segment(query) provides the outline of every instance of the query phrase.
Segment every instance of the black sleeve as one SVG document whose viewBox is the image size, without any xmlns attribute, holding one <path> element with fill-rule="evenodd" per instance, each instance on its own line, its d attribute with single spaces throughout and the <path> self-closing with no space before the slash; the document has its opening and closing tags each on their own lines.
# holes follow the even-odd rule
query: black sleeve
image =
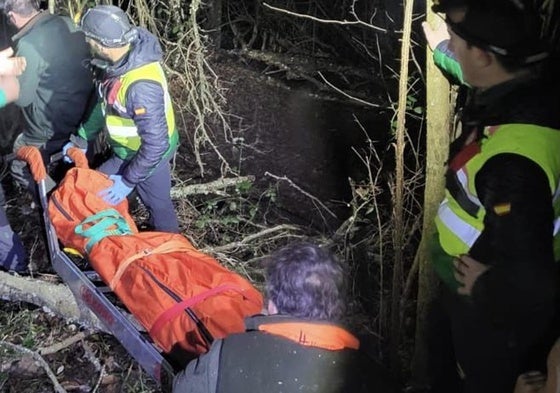
<svg viewBox="0 0 560 393">
<path fill-rule="evenodd" d="M 482 263 L 491 266 L 489 270 L 479 277 L 473 288 L 472 299 L 477 307 L 495 320 L 500 320 L 505 323 L 512 323 L 520 318 L 530 318 L 534 313 L 545 312 L 553 306 L 559 285 L 557 265 L 554 260 L 553 249 L 553 221 L 554 217 L 551 192 L 546 174 L 536 163 L 522 156 L 514 154 L 500 154 L 488 160 L 476 176 L 475 183 L 478 196 L 486 211 L 483 231 L 469 252 L 471 256 Z"/>
</svg>

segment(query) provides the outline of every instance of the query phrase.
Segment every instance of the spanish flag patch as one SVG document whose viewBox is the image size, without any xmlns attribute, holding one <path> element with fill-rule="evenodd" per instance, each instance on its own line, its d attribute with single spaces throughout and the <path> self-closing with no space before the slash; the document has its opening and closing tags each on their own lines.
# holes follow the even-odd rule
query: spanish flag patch
<svg viewBox="0 0 560 393">
<path fill-rule="evenodd" d="M 136 108 L 134 111 L 135 114 L 138 115 L 143 115 L 147 113 L 145 112 L 147 112 L 145 107 L 140 107 L 142 108 Z"/>
<path fill-rule="evenodd" d="M 509 214 L 511 211 L 511 203 L 501 203 L 494 206 L 493 209 L 496 215 L 501 216 Z"/>
</svg>

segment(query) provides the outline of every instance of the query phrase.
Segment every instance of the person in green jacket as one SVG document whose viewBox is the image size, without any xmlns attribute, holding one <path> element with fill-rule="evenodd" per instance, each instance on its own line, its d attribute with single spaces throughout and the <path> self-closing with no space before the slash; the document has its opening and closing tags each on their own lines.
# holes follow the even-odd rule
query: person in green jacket
<svg viewBox="0 0 560 393">
<path fill-rule="evenodd" d="M 47 165 L 51 155 L 59 152 L 72 133 L 76 132 L 87 111 L 88 101 L 93 91 L 93 77 L 89 67 L 90 53 L 82 32 L 78 30 L 70 18 L 51 14 L 46 11 L 40 11 L 37 0 L 1 0 L 0 5 L 2 11 L 18 31 L 12 38 L 16 51 L 16 56 L 25 58 L 27 66 L 24 72 L 18 76 L 19 90 L 17 96 L 7 97 L 7 102 L 14 102 L 22 111 L 24 119 L 23 131 L 18 135 L 14 144 L 14 151 L 23 146 L 35 146 L 40 148 Z M 35 194 L 36 188 L 26 163 L 20 160 L 13 160 L 10 172 L 17 184 Z"/>
<path fill-rule="evenodd" d="M 454 352 L 464 393 L 512 393 L 518 375 L 527 370 L 542 367 L 548 349 L 555 338 L 558 315 L 559 272 L 556 260 L 560 259 L 560 150 L 559 82 L 555 73 L 550 73 L 550 53 L 539 10 L 532 1 L 494 0 L 490 2 L 475 0 L 434 0 L 433 11 L 444 13 L 449 39 L 436 46 L 435 61 L 455 80 L 468 85 L 467 100 L 461 113 L 462 133 L 451 145 L 446 178 L 446 192 L 436 217 L 437 234 L 431 245 L 431 261 L 444 286 L 442 301 L 450 321 Z"/>
</svg>

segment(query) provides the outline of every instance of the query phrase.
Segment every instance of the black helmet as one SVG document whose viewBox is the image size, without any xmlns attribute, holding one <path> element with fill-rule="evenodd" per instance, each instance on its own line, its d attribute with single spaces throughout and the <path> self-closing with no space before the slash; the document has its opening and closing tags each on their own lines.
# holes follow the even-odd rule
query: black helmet
<svg viewBox="0 0 560 393">
<path fill-rule="evenodd" d="M 455 33 L 468 42 L 502 56 L 521 59 L 525 64 L 537 62 L 547 58 L 549 54 L 547 44 L 542 35 L 543 27 L 543 20 L 538 9 L 533 5 L 531 0 L 434 0 L 432 8 L 435 12 L 448 12 L 454 9 L 464 8 L 466 12 L 464 18 L 460 22 L 455 23 L 447 18 L 446 22 Z"/>
<path fill-rule="evenodd" d="M 468 3 L 468 0 L 433 0 L 432 5 L 432 11 L 435 12 L 439 12 L 444 13 L 453 8 L 455 8 L 466 7 Z"/>
<path fill-rule="evenodd" d="M 92 8 L 88 9 L 81 19 L 80 24 L 80 29 L 84 32 L 85 36 L 99 42 L 104 46 L 109 47 L 120 47 L 132 42 L 136 38 L 138 33 L 135 27 L 131 24 L 127 15 L 121 8 L 111 5 L 99 5 Z"/>
</svg>

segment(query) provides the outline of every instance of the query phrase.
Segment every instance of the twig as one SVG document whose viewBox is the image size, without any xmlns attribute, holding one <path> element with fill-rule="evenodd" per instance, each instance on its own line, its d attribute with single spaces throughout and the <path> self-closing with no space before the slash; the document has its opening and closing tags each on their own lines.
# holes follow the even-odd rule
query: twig
<svg viewBox="0 0 560 393">
<path fill-rule="evenodd" d="M 265 172 L 265 176 L 268 176 L 278 180 L 286 181 L 289 185 L 297 190 L 309 198 L 314 202 L 321 206 L 324 210 L 332 216 L 332 217 L 337 218 L 337 216 L 322 202 L 316 197 L 307 192 L 297 185 L 290 179 L 286 176 L 280 177 L 269 172 Z"/>
<path fill-rule="evenodd" d="M 40 355 L 48 355 L 59 352 L 59 351 L 68 347 L 72 345 L 77 342 L 81 341 L 89 335 L 84 332 L 81 332 L 77 334 L 66 339 L 61 342 L 51 345 L 51 346 L 39 348 L 37 351 Z"/>
<path fill-rule="evenodd" d="M 312 20 L 318 22 L 327 24 L 350 25 L 357 25 L 373 29 L 377 31 L 383 32 L 387 32 L 387 30 L 374 25 L 369 23 L 364 22 L 360 20 L 351 21 L 343 20 L 337 20 L 323 19 L 315 17 L 310 15 L 293 12 L 285 9 L 274 7 L 266 3 L 263 3 L 263 7 L 264 6 L 274 11 L 281 12 L 293 16 Z"/>
<path fill-rule="evenodd" d="M 266 229 L 256 233 L 246 236 L 242 240 L 233 242 L 222 246 L 214 247 L 201 250 L 205 252 L 216 253 L 222 252 L 233 249 L 238 248 L 251 242 L 259 238 L 261 238 L 276 232 L 285 231 L 297 231 L 297 227 L 291 225 L 283 224 L 275 227 Z"/>
<path fill-rule="evenodd" d="M 367 106 L 378 108 L 379 108 L 383 107 L 381 105 L 372 103 L 350 95 L 334 85 L 330 82 L 323 76 L 322 72 L 318 72 L 318 74 L 321 78 L 325 84 L 326 84 L 334 90 L 348 98 L 355 101 Z"/>
<path fill-rule="evenodd" d="M 105 365 L 103 365 L 100 371 L 99 377 L 95 386 L 91 393 L 96 393 L 98 390 L 105 375 Z"/>
<path fill-rule="evenodd" d="M 104 368 L 101 365 L 99 360 L 95 355 L 89 344 L 86 342 L 83 343 L 84 352 L 84 356 L 94 367 L 96 371 L 100 371 Z"/>
<path fill-rule="evenodd" d="M 61 386 L 52 370 L 51 369 L 48 364 L 40 354 L 36 352 L 22 346 L 14 344 L 4 341 L 0 341 L 0 346 L 6 347 L 10 349 L 26 355 L 30 355 L 45 371 L 47 375 L 53 384 L 55 392 L 60 393 L 67 393 L 67 391 Z"/>
</svg>

